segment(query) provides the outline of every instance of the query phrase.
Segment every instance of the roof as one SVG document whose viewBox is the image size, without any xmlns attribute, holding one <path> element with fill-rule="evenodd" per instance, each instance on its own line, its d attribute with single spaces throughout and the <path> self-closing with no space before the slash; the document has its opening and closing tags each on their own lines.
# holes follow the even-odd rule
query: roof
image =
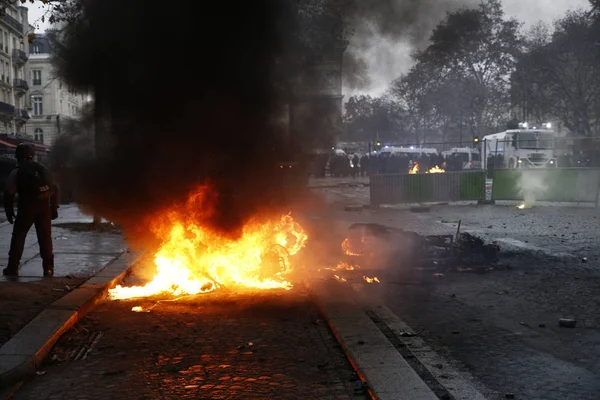
<svg viewBox="0 0 600 400">
<path fill-rule="evenodd" d="M 35 34 L 35 37 L 29 47 L 29 54 L 51 54 L 51 43 L 49 38 L 47 34 Z"/>
</svg>

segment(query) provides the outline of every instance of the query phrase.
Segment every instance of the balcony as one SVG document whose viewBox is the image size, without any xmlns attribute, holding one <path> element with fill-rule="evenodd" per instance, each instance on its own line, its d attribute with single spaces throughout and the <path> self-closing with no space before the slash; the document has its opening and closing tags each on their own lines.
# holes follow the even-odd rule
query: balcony
<svg viewBox="0 0 600 400">
<path fill-rule="evenodd" d="M 16 109 L 15 112 L 15 121 L 19 124 L 23 124 L 27 122 L 30 118 L 30 116 L 26 109 Z"/>
<path fill-rule="evenodd" d="M 28 82 L 22 79 L 14 79 L 13 82 L 13 86 L 16 94 L 19 95 L 25 94 L 29 89 Z"/>
<path fill-rule="evenodd" d="M 9 15 L 4 15 L 4 16 L 0 18 L 5 24 L 14 29 L 21 34 L 23 34 L 23 24 L 21 23 L 16 19 Z"/>
<path fill-rule="evenodd" d="M 20 66 L 24 65 L 28 60 L 27 52 L 26 54 L 23 50 L 17 49 L 13 49 L 12 51 L 12 55 L 13 61 L 14 63 Z"/>
<path fill-rule="evenodd" d="M 1 102 L 0 103 L 0 120 L 4 121 L 8 121 L 12 120 L 15 116 L 15 107 L 12 105 L 7 103 Z"/>
</svg>

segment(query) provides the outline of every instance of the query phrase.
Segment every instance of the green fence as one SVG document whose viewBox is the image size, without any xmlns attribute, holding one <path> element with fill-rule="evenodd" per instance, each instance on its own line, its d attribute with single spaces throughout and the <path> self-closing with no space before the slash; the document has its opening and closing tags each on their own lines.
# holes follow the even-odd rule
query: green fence
<svg viewBox="0 0 600 400">
<path fill-rule="evenodd" d="M 376 206 L 387 204 L 451 201 L 485 200 L 485 171 L 462 171 L 434 174 L 396 174 L 374 175 L 370 177 L 370 204 Z"/>
<path fill-rule="evenodd" d="M 498 200 L 568 202 L 597 202 L 600 185 L 600 170 L 584 168 L 555 168 L 551 169 L 496 169 L 492 189 L 492 200 Z"/>
</svg>

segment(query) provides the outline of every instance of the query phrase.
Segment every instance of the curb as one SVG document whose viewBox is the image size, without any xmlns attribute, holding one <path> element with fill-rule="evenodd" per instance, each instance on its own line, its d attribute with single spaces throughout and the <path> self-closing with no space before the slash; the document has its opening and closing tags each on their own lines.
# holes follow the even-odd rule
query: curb
<svg viewBox="0 0 600 400">
<path fill-rule="evenodd" d="M 351 355 L 344 344 L 344 342 L 338 331 L 335 327 L 328 314 L 325 307 L 319 297 L 314 290 L 310 288 L 311 297 L 318 309 L 320 314 L 327 323 L 327 325 L 339 344 L 347 359 L 351 365 L 354 371 L 362 382 L 368 382 L 364 374 L 361 370 L 357 362 Z M 367 393 L 371 400 L 378 400 L 378 398 L 373 391 L 371 387 L 367 386 Z"/>
<path fill-rule="evenodd" d="M 312 296 L 316 304 L 351 364 L 362 381 L 366 383 L 371 399 L 382 400 L 389 400 L 403 398 L 414 400 L 438 400 L 439 398 L 411 364 L 403 356 L 369 316 L 368 311 L 371 307 L 366 303 L 362 305 L 357 300 L 358 294 L 348 286 L 339 285 L 337 281 L 324 281 L 311 287 Z"/>
<path fill-rule="evenodd" d="M 35 374 L 59 338 L 103 300 L 109 289 L 117 285 L 130 273 L 133 266 L 140 261 L 142 254 L 123 252 L 107 263 L 103 269 L 77 288 L 48 306 L 14 336 L 0 348 L 0 389 L 8 388 L 12 385 L 16 385 Z M 0 393 L 1 398 L 9 398 Z"/>
<path fill-rule="evenodd" d="M 441 398 L 479 400 L 486 399 L 473 384 L 434 351 L 407 325 L 396 316 L 391 310 L 361 293 L 332 281 L 337 287 L 333 287 L 324 282 L 311 287 L 311 296 L 357 374 L 363 382 L 367 383 L 368 393 L 372 399 L 381 400 L 404 398 L 414 400 L 437 400 Z M 384 325 L 388 333 L 381 329 L 380 325 Z M 351 296 L 346 297 L 346 289 Z M 438 366 L 443 365 L 443 372 Z M 402 352 L 399 347 L 407 350 Z"/>
</svg>

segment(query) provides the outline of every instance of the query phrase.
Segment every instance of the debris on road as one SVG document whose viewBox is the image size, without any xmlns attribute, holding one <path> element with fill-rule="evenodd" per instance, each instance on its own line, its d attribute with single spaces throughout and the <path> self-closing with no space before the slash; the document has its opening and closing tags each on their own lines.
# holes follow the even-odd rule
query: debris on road
<svg viewBox="0 0 600 400">
<path fill-rule="evenodd" d="M 479 237 L 466 232 L 460 232 L 460 221 L 459 221 L 456 235 L 421 235 L 413 232 L 372 223 L 358 223 L 350 226 L 348 236 L 342 243 L 342 249 L 346 256 L 364 258 L 357 264 L 373 267 L 373 262 L 384 259 L 394 262 L 398 261 L 417 269 L 427 267 L 432 267 L 440 272 L 449 269 L 471 270 L 465 265 L 487 267 L 497 262 L 500 248 L 495 242 L 487 243 Z M 439 277 L 443 274 L 437 274 L 433 276 Z"/>
<path fill-rule="evenodd" d="M 588 257 L 583 257 L 581 261 L 584 263 L 587 263 L 588 261 Z"/>
<path fill-rule="evenodd" d="M 571 318 L 563 318 L 559 319 L 559 327 L 571 328 L 575 328 L 576 324 L 576 320 Z"/>
</svg>

